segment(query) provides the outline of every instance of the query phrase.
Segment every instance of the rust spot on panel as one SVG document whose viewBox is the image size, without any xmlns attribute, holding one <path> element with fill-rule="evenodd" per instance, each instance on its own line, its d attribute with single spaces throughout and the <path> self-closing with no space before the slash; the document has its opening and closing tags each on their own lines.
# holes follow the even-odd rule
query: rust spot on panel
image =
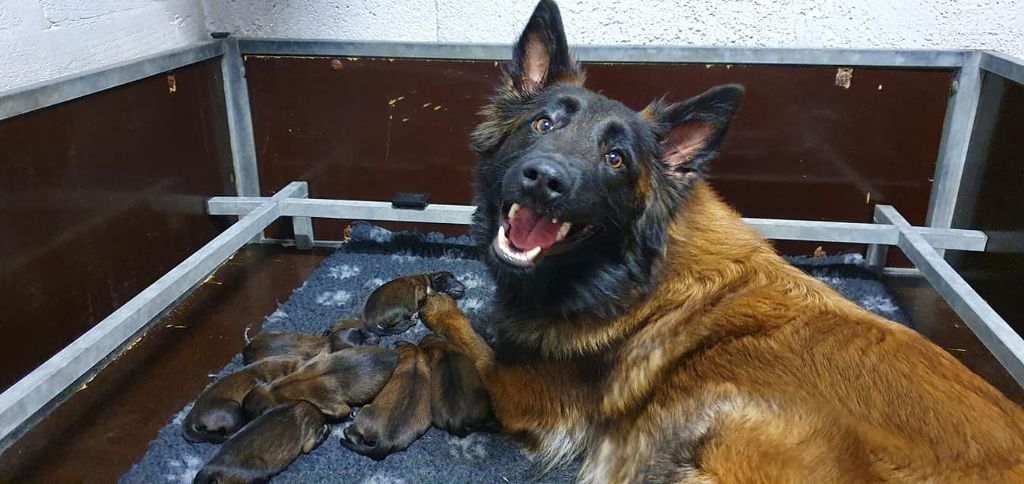
<svg viewBox="0 0 1024 484">
<path fill-rule="evenodd" d="M 169 93 L 174 93 L 177 91 L 176 82 L 176 78 L 174 74 L 167 74 L 167 84 Z"/>
<path fill-rule="evenodd" d="M 337 71 L 342 69 L 343 67 L 342 61 L 339 59 L 333 59 L 330 61 L 330 65 L 331 69 Z"/>
</svg>

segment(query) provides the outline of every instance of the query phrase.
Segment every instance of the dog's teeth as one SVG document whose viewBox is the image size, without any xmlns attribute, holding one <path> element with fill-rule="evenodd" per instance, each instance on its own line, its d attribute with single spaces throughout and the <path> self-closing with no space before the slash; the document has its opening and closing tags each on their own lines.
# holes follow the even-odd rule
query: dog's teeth
<svg viewBox="0 0 1024 484">
<path fill-rule="evenodd" d="M 505 230 L 503 226 L 499 226 L 498 233 L 498 241 L 500 246 L 504 249 L 508 249 L 509 245 L 509 242 L 505 234 Z"/>
<path fill-rule="evenodd" d="M 566 222 L 560 226 L 558 233 L 556 241 L 560 241 L 564 239 L 567 235 L 571 228 L 572 223 Z"/>
<path fill-rule="evenodd" d="M 534 247 L 534 248 L 525 253 L 525 260 L 530 261 L 534 260 L 541 251 L 541 247 Z"/>
<path fill-rule="evenodd" d="M 557 225 L 558 223 L 558 219 L 556 218 L 552 218 L 552 224 Z"/>
<path fill-rule="evenodd" d="M 509 220 L 513 219 L 517 211 L 519 210 L 520 206 L 518 203 L 514 203 L 511 207 L 509 211 L 507 216 Z"/>
</svg>

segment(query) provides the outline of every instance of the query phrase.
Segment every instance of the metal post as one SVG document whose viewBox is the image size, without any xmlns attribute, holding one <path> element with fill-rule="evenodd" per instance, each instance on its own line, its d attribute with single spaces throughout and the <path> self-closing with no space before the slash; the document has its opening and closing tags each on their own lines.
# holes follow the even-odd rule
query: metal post
<svg viewBox="0 0 1024 484">
<path fill-rule="evenodd" d="M 980 64 L 983 52 L 971 52 L 966 55 L 964 63 L 953 81 L 952 96 L 948 104 L 939 151 L 927 218 L 926 225 L 933 227 L 948 228 L 952 227 L 954 213 L 975 121 L 981 90 L 981 73 Z"/>
<path fill-rule="evenodd" d="M 292 222 L 296 248 L 302 250 L 308 250 L 312 249 L 315 243 L 312 221 L 311 217 L 305 216 L 292 216 Z M 309 194 L 307 182 L 301 182 L 302 186 L 302 190 L 293 195 L 297 198 L 308 198 Z"/>
<path fill-rule="evenodd" d="M 885 270 L 888 253 L 889 246 L 877 244 L 872 244 L 868 246 L 866 253 L 865 259 L 866 267 L 877 274 L 881 274 Z"/>
<path fill-rule="evenodd" d="M 222 63 L 222 71 L 229 132 L 233 163 L 236 192 L 237 196 L 259 196 L 260 190 L 258 175 L 257 161 L 247 85 L 245 79 L 244 61 L 240 53 L 237 39 L 229 38 L 223 41 L 225 48 Z"/>
<path fill-rule="evenodd" d="M 1024 386 L 1024 340 L 1006 322 L 943 258 L 892 206 L 878 205 L 875 212 L 877 218 L 882 222 L 891 224 L 900 230 L 898 246 L 957 314 L 1004 367 L 1020 386 Z"/>
</svg>

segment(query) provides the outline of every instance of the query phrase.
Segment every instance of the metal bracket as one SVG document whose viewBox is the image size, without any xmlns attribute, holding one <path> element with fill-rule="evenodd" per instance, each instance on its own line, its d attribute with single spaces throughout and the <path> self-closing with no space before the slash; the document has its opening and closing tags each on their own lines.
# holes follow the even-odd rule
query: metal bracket
<svg viewBox="0 0 1024 484">
<path fill-rule="evenodd" d="M 898 246 L 956 313 L 968 326 L 1011 375 L 1019 385 L 1024 386 L 1024 340 L 1006 322 L 942 257 L 906 220 L 893 206 L 880 205 L 875 208 L 875 218 L 884 223 L 891 224 L 899 230 Z"/>
</svg>

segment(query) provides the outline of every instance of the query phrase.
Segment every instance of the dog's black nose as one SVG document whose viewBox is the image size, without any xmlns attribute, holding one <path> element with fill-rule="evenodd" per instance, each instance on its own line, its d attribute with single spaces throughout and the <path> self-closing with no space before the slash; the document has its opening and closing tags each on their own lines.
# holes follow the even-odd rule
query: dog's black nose
<svg viewBox="0 0 1024 484">
<path fill-rule="evenodd" d="M 571 187 L 571 176 L 561 164 L 542 159 L 529 161 L 523 165 L 521 183 L 524 194 L 533 198 L 536 203 L 547 204 L 553 202 L 567 193 Z"/>
</svg>

